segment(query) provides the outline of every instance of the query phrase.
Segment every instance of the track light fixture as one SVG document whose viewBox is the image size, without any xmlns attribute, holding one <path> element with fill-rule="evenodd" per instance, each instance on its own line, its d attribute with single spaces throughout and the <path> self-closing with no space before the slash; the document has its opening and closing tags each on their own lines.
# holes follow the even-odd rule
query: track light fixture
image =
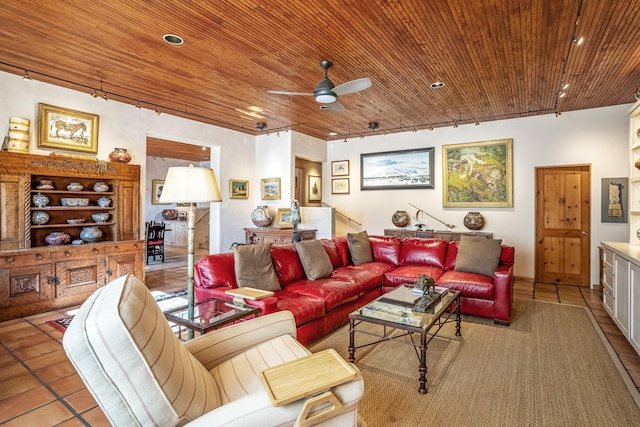
<svg viewBox="0 0 640 427">
<path fill-rule="evenodd" d="M 107 92 L 103 92 L 103 99 L 106 101 L 108 101 L 108 97 Z"/>
<path fill-rule="evenodd" d="M 29 71 L 25 69 L 24 71 L 23 80 L 30 81 L 32 80 L 29 75 L 28 72 Z"/>
<path fill-rule="evenodd" d="M 374 131 L 378 129 L 379 128 L 379 124 L 376 122 L 371 122 L 368 124 L 368 128 L 372 131 Z"/>
<path fill-rule="evenodd" d="M 264 122 L 259 122 L 256 124 L 256 128 L 261 131 L 262 131 L 267 128 L 267 124 Z"/>
<path fill-rule="evenodd" d="M 141 107 L 140 101 L 137 101 L 136 104 L 136 108 L 140 109 Z"/>
<path fill-rule="evenodd" d="M 94 89 L 92 94 L 90 95 L 94 98 L 97 98 L 98 97 L 97 93 L 97 89 Z"/>
<path fill-rule="evenodd" d="M 458 126 L 457 122 L 455 120 L 454 123 L 453 128 L 457 128 Z"/>
</svg>

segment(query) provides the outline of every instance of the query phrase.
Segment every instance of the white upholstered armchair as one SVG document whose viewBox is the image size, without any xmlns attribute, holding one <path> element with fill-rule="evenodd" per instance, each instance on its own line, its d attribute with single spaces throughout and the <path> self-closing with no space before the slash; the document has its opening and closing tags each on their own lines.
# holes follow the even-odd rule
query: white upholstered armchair
<svg viewBox="0 0 640 427">
<path fill-rule="evenodd" d="M 63 344 L 68 356 L 88 388 L 112 424 L 118 426 L 150 425 L 161 426 L 219 426 L 282 426 L 295 424 L 305 399 L 274 408 L 260 378 L 260 371 L 308 355 L 309 351 L 295 340 L 296 331 L 293 316 L 288 311 L 275 313 L 213 331 L 183 344 L 174 334 L 146 286 L 131 274 L 119 278 L 94 293 L 82 306 L 64 335 Z M 332 426 L 358 426 L 357 405 L 363 394 L 363 381 L 358 373 L 357 378 L 330 389 L 344 407 L 339 410 L 302 423 Z"/>
</svg>

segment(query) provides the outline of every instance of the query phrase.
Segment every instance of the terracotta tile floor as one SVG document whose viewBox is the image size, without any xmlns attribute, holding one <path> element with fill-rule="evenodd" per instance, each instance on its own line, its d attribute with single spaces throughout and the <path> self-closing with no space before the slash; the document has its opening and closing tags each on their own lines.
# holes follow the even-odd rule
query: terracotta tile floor
<svg viewBox="0 0 640 427">
<path fill-rule="evenodd" d="M 0 323 L 0 425 L 7 426 L 109 426 L 108 422 L 67 359 L 61 345 L 62 333 L 46 324 L 46 320 L 56 319 L 68 314 L 70 310 L 60 310 Z M 604 310 L 598 292 L 571 286 L 539 284 L 516 282 L 513 297 L 546 301 L 566 304 L 588 306 L 636 385 L 640 387 L 640 358 L 623 336 Z M 148 272 L 145 279 L 151 289 L 171 292 L 185 287 L 186 267 Z"/>
</svg>

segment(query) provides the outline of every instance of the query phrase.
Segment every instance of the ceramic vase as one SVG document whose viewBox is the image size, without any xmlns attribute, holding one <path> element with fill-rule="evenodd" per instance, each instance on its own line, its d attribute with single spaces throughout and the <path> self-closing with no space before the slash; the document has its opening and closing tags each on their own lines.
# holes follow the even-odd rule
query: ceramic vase
<svg viewBox="0 0 640 427">
<path fill-rule="evenodd" d="M 95 226 L 88 226 L 83 228 L 80 233 L 80 237 L 83 241 L 88 242 L 96 242 L 101 238 L 103 234 L 99 227 Z"/>
<path fill-rule="evenodd" d="M 83 185 L 77 182 L 73 182 L 69 184 L 66 187 L 68 191 L 82 191 L 84 187 Z"/>
<path fill-rule="evenodd" d="M 111 203 L 111 199 L 105 196 L 101 196 L 97 201 L 98 205 L 101 207 L 109 207 Z"/>
<path fill-rule="evenodd" d="M 471 230 L 479 230 L 483 228 L 485 224 L 485 220 L 483 216 L 478 212 L 469 212 L 464 218 L 463 222 L 466 227 Z"/>
<path fill-rule="evenodd" d="M 251 216 L 252 222 L 258 227 L 268 227 L 272 223 L 275 216 L 274 212 L 268 206 L 264 205 L 260 205 L 252 212 Z"/>
<path fill-rule="evenodd" d="M 164 219 L 167 220 L 176 220 L 176 219 L 178 215 L 178 210 L 176 209 L 164 209 L 161 214 Z"/>
<path fill-rule="evenodd" d="M 109 185 L 103 182 L 98 182 L 94 184 L 93 188 L 95 192 L 105 192 L 109 191 Z"/>
<path fill-rule="evenodd" d="M 410 217 L 408 213 L 406 211 L 398 210 L 392 216 L 392 222 L 395 226 L 400 227 L 406 227 L 410 222 Z"/>
<path fill-rule="evenodd" d="M 127 149 L 121 148 L 116 148 L 108 156 L 110 161 L 112 162 L 125 163 L 129 163 L 131 160 L 131 156 L 128 152 Z"/>
<path fill-rule="evenodd" d="M 48 205 L 49 201 L 49 197 L 43 194 L 39 193 L 38 193 L 34 195 L 33 194 L 32 199 L 33 203 L 35 207 L 44 207 Z"/>
<path fill-rule="evenodd" d="M 45 237 L 45 242 L 50 245 L 60 245 L 68 243 L 70 240 L 70 236 L 67 234 L 63 232 L 53 232 L 51 233 Z"/>
<path fill-rule="evenodd" d="M 50 217 L 48 213 L 44 211 L 34 211 L 32 214 L 32 223 L 35 225 L 41 225 L 45 224 L 49 221 Z"/>
</svg>

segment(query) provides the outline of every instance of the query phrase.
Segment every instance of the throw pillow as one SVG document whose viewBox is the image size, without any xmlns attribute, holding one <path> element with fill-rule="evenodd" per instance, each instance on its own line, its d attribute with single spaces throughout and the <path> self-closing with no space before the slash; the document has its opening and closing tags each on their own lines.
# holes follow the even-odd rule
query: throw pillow
<svg viewBox="0 0 640 427">
<path fill-rule="evenodd" d="M 271 244 L 242 245 L 235 246 L 232 248 L 234 255 L 234 270 L 238 287 L 250 287 L 270 291 L 275 291 L 281 289 L 272 261 L 270 252 Z"/>
<path fill-rule="evenodd" d="M 368 235 L 366 231 L 364 231 L 357 233 L 347 233 L 347 241 L 352 260 L 354 265 L 358 265 L 366 263 L 373 262 L 373 257 L 372 250 Z"/>
<path fill-rule="evenodd" d="M 454 271 L 483 274 L 491 277 L 498 265 L 501 251 L 501 245 L 502 241 L 499 239 L 488 239 L 482 236 L 470 236 L 462 235 L 458 247 L 458 251 Z"/>
<path fill-rule="evenodd" d="M 321 242 L 318 240 L 307 240 L 294 243 L 307 278 L 310 280 L 314 280 L 330 276 L 333 270 L 333 266 L 329 257 Z"/>
</svg>

